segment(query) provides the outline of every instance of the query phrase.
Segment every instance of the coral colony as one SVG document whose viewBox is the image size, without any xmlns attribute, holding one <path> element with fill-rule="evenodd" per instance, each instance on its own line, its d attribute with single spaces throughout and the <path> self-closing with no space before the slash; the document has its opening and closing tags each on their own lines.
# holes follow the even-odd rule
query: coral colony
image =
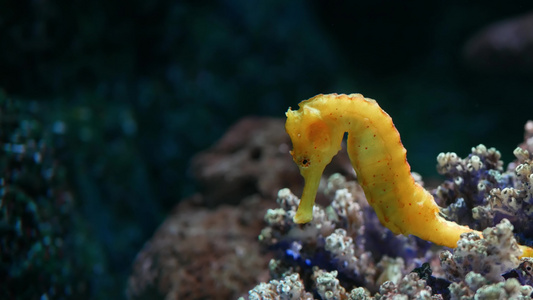
<svg viewBox="0 0 533 300">
<path fill-rule="evenodd" d="M 268 210 L 265 217 L 266 225 L 259 236 L 260 244 L 276 254 L 270 263 L 271 281 L 258 285 L 249 292 L 248 299 L 525 299 L 531 299 L 533 291 L 533 260 L 531 247 L 533 242 L 533 121 L 527 122 L 525 142 L 513 152 L 516 158 L 505 172 L 498 150 L 479 145 L 464 159 L 453 153 L 440 153 L 437 158 L 437 171 L 447 179 L 431 193 L 425 191 L 418 176 L 411 175 L 399 137 L 390 117 L 374 101 L 357 94 L 341 95 L 332 94 L 318 96 L 302 102 L 298 111 L 288 111 L 286 128 L 293 142 L 293 157 L 305 179 L 305 186 L 302 201 L 288 189 L 279 190 L 277 201 L 279 208 Z M 332 175 L 319 189 L 320 178 L 324 167 L 338 151 L 344 131 L 348 131 L 348 151 L 359 182 L 349 181 L 339 174 Z M 317 189 L 332 200 L 327 207 L 313 205 Z M 373 147 L 372 153 L 364 152 L 365 147 Z M 422 211 L 422 218 L 414 215 Z M 416 211 L 408 208 L 417 205 Z"/>
</svg>

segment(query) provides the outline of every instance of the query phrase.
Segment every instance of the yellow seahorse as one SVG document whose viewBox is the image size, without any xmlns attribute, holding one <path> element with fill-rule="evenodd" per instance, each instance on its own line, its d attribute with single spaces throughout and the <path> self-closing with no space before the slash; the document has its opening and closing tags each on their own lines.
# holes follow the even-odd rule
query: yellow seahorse
<svg viewBox="0 0 533 300">
<path fill-rule="evenodd" d="M 439 215 L 440 208 L 435 202 L 432 195 L 421 186 L 415 182 L 410 172 L 410 167 L 406 159 L 406 151 L 402 144 L 400 136 L 389 115 L 381 109 L 375 100 L 365 98 L 360 94 L 341 95 L 333 94 L 326 95 L 322 94 L 301 102 L 297 111 L 289 109 L 287 113 L 286 130 L 294 144 L 291 153 L 305 181 L 305 185 L 299 206 L 294 219 L 295 223 L 305 223 L 311 221 L 314 202 L 323 170 L 340 149 L 344 133 L 348 132 L 347 148 L 350 159 L 368 201 L 375 211 L 381 223 L 396 234 L 411 234 L 440 245 L 455 248 L 462 233 L 473 231 L 481 236 L 481 232 L 450 222 Z M 533 256 L 533 249 L 520 245 L 524 256 Z"/>
</svg>

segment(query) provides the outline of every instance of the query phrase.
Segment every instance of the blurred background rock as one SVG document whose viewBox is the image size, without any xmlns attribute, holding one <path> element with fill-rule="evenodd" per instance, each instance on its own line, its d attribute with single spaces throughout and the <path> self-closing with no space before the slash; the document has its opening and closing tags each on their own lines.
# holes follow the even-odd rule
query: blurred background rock
<svg viewBox="0 0 533 300">
<path fill-rule="evenodd" d="M 12 143 L 12 130 L 24 125 L 24 119 L 39 123 L 39 136 L 53 136 L 46 143 L 57 151 L 48 153 L 67 174 L 60 182 L 73 194 L 73 206 L 69 208 L 79 221 L 68 221 L 60 226 L 92 242 L 85 244 L 94 255 L 86 255 L 78 270 L 91 270 L 82 294 L 86 297 L 106 299 L 123 296 L 132 261 L 143 244 L 179 200 L 198 191 L 189 164 L 192 155 L 214 143 L 230 125 L 246 115 L 282 117 L 287 108 L 318 93 L 344 93 L 359 92 L 376 99 L 393 118 L 402 138 L 412 169 L 427 178 L 435 176 L 435 156 L 442 151 L 453 151 L 465 156 L 473 145 L 481 143 L 501 150 L 504 161 L 511 161 L 513 148 L 522 140 L 523 124 L 533 116 L 533 71 L 531 56 L 533 28 L 527 13 L 533 11 L 531 1 L 462 3 L 415 1 L 375 1 L 334 3 L 325 1 L 129 1 L 5 1 L 0 1 L 0 87 L 4 92 L 3 101 L 15 101 L 20 109 L 2 109 L 2 156 L 12 159 L 4 144 Z M 74 294 L 42 287 L 27 291 L 29 296 L 67 297 Z M 41 277 L 3 271 L 1 277 L 24 281 Z M 2 230 L 6 233 L 15 230 L 16 222 L 3 216 Z M 7 247 L 2 247 L 3 270 L 12 263 Z M 17 293 L 17 287 L 2 286 L 2 295 Z M 9 181 L 6 166 L 1 176 L 7 183 L 21 187 L 17 181 Z M 5 121 L 16 110 L 17 121 Z"/>
</svg>

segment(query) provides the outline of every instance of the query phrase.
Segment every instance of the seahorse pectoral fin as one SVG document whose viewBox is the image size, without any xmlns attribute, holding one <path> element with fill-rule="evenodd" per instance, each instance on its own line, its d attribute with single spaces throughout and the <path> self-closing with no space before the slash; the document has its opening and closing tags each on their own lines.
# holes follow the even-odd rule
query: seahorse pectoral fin
<svg viewBox="0 0 533 300">
<path fill-rule="evenodd" d="M 324 168 L 322 167 L 321 169 L 313 168 L 301 169 L 301 175 L 304 177 L 305 183 L 303 192 L 299 206 L 295 216 L 294 217 L 294 222 L 301 224 L 309 222 L 313 219 L 313 208 L 317 192 L 320 182 L 322 174 Z"/>
</svg>

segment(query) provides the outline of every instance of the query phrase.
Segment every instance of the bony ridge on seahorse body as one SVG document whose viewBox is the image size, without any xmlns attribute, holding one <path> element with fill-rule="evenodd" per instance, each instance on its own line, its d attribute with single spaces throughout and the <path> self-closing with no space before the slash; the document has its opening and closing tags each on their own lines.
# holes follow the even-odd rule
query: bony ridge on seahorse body
<svg viewBox="0 0 533 300">
<path fill-rule="evenodd" d="M 350 159 L 368 201 L 375 211 L 381 223 L 396 234 L 411 234 L 440 245 L 455 248 L 462 233 L 469 232 L 482 233 L 447 220 L 439 215 L 440 208 L 435 202 L 432 195 L 421 186 L 415 182 L 410 172 L 410 167 L 406 159 L 406 151 L 402 144 L 400 136 L 389 115 L 381 109 L 375 100 L 365 98 L 360 94 L 341 95 L 333 94 L 325 95 L 321 94 L 300 103 L 298 111 L 287 110 L 286 130 L 292 140 L 293 148 L 291 154 L 305 180 L 305 184 L 301 201 L 294 219 L 295 223 L 308 223 L 312 218 L 313 206 L 323 170 L 340 149 L 344 133 L 348 131 L 347 148 Z M 533 256 L 533 249 L 525 246 L 520 246 L 524 256 Z"/>
</svg>

